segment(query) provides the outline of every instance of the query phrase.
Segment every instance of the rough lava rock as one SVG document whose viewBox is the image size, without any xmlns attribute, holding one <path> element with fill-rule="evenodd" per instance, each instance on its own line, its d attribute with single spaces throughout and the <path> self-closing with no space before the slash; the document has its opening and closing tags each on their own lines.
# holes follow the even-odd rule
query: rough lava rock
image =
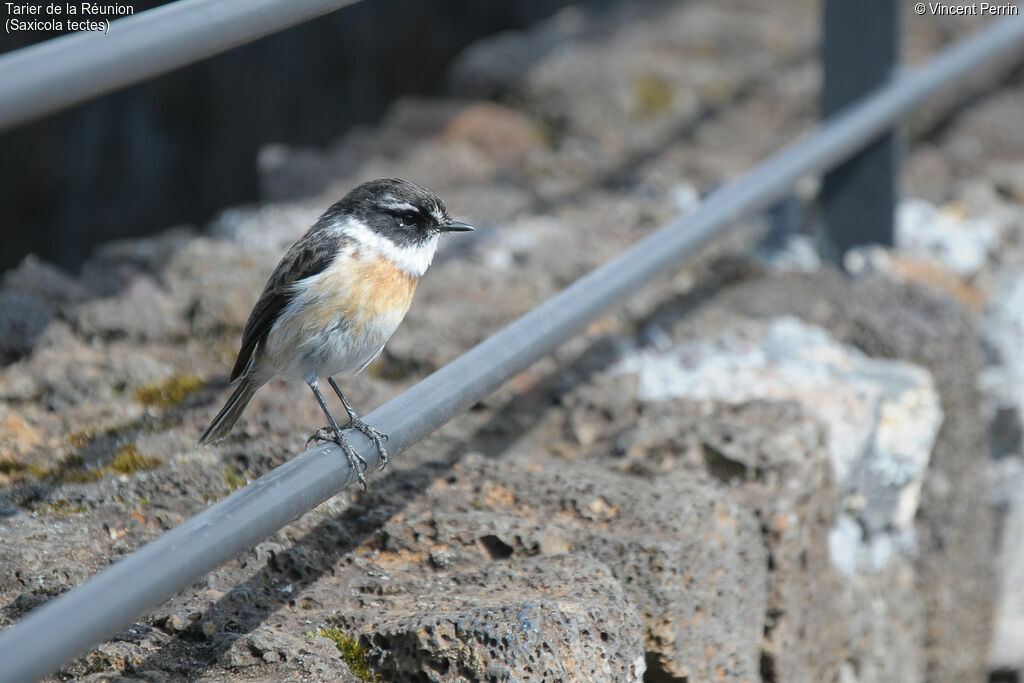
<svg viewBox="0 0 1024 683">
<path fill-rule="evenodd" d="M 653 482 L 619 476 L 592 465 L 535 459 L 492 465 L 480 458 L 464 460 L 447 479 L 439 479 L 406 514 L 422 514 L 384 527 L 385 551 L 439 555 L 446 566 L 512 557 L 566 553 L 585 554 L 605 563 L 641 616 L 649 676 L 753 678 L 758 669 L 767 587 L 767 559 L 755 519 L 715 487 L 697 487 L 684 476 L 668 476 Z"/>
<path fill-rule="evenodd" d="M 637 296 L 398 458 L 363 491 L 345 491 L 179 593 L 57 674 L 75 679 L 338 680 L 419 674 L 443 680 L 523 674 L 527 665 L 566 678 L 676 680 L 979 681 L 985 674 L 994 591 L 994 529 L 982 464 L 989 452 L 977 383 L 981 365 L 971 317 L 998 278 L 976 258 L 950 278 L 911 269 L 847 278 L 825 269 L 801 275 L 779 274 L 749 256 L 765 221 L 755 216 L 725 240 Z M 343 386 L 363 412 L 389 399 L 652 230 L 817 122 L 816 15 L 798 0 L 763 8 L 746 0 L 713 4 L 622 3 L 606 14 L 566 13 L 543 25 L 472 46 L 452 72 L 452 97 L 403 99 L 376 125 L 350 131 L 324 151 L 269 146 L 259 159 L 267 201 L 225 211 L 201 232 L 187 227 L 103 246 L 76 277 L 31 260 L 5 274 L 0 292 L 0 565 L 0 623 L 3 627 L 301 451 L 322 417 L 304 385 L 275 382 L 261 390 L 233 436 L 212 449 L 194 443 L 222 401 L 243 320 L 284 248 L 345 190 L 368 177 L 403 176 L 433 187 L 456 215 L 481 227 L 470 238 L 446 243 L 418 289 L 413 309 L 377 364 Z M 916 195 L 979 212 L 1020 189 L 1015 168 L 992 169 L 999 189 L 985 188 L 986 158 L 1010 165 L 1021 155 L 1020 84 L 1009 79 L 1005 96 L 978 99 L 978 113 L 955 117 L 908 160 Z M 767 393 L 652 396 L 622 367 L 640 355 L 729 367 L 760 352 L 763 361 L 739 368 L 754 385 L 760 372 L 785 381 L 798 349 L 838 390 L 808 385 Z M 1024 262 L 1013 227 L 1004 221 L 979 253 L 1018 269 Z M 973 26 L 960 18 L 935 34 L 924 20 L 909 24 L 908 44 L 919 55 Z M 938 418 L 930 391 L 939 395 L 940 429 L 887 432 L 920 397 L 931 427 Z M 841 572 L 829 542 L 837 528 L 857 553 Z M 903 537 L 910 528 L 917 542 L 876 554 L 876 539 Z M 1001 453 L 1022 452 L 1009 427 Z M 847 420 L 826 401 L 866 412 Z M 992 310 L 1004 330 L 1015 330 L 1015 317 Z M 1001 414 L 1021 414 L 1009 391 Z M 959 237 L 968 221 L 953 221 L 944 233 Z M 923 257 L 949 250 L 924 242 Z"/>
<path fill-rule="evenodd" d="M 337 622 L 358 635 L 369 662 L 388 680 L 454 681 L 463 680 L 555 680 L 642 681 L 645 668 L 643 642 L 637 612 L 605 565 L 583 555 L 559 555 L 551 557 L 513 558 L 468 571 L 442 572 L 396 586 L 390 582 L 379 587 L 379 596 L 364 609 L 339 613 Z"/>
</svg>

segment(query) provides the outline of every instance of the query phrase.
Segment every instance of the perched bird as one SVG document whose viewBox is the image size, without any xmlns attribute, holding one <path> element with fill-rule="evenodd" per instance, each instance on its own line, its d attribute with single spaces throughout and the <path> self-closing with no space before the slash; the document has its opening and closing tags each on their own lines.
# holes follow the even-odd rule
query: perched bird
<svg viewBox="0 0 1024 683">
<path fill-rule="evenodd" d="M 470 225 L 450 219 L 442 199 L 421 186 L 399 179 L 380 179 L 361 184 L 327 210 L 301 239 L 293 244 L 271 275 L 243 330 L 241 348 L 229 379 L 238 386 L 198 441 L 203 445 L 226 437 L 261 385 L 275 377 L 305 380 L 330 424 L 314 433 L 309 440 L 332 440 L 340 446 L 365 487 L 365 462 L 348 443 L 318 388 L 318 381 L 325 377 L 348 413 L 348 424 L 371 439 L 380 452 L 382 469 L 386 463 L 385 434 L 361 421 L 339 388 L 334 375 L 356 375 L 371 363 L 380 353 L 407 313 L 418 281 L 433 260 L 441 234 L 474 230 Z"/>
</svg>

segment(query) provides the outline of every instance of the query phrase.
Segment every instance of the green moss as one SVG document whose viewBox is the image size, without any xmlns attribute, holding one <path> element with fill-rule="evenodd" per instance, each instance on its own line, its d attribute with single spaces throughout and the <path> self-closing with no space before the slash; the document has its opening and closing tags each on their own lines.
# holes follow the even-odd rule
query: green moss
<svg viewBox="0 0 1024 683">
<path fill-rule="evenodd" d="M 543 144 L 549 149 L 553 149 L 557 141 L 557 136 L 554 128 L 548 124 L 538 121 L 532 121 L 534 127 Z"/>
<path fill-rule="evenodd" d="M 191 394 L 203 387 L 203 380 L 194 374 L 183 374 L 169 377 L 165 380 L 136 388 L 133 393 L 135 400 L 149 407 L 165 409 L 178 405 Z"/>
<path fill-rule="evenodd" d="M 66 499 L 60 499 L 50 503 L 43 503 L 31 504 L 27 506 L 34 512 L 41 515 L 60 516 L 65 516 L 84 513 L 89 509 L 83 504 L 73 504 Z"/>
<path fill-rule="evenodd" d="M 64 439 L 69 451 L 75 454 L 79 454 L 89 447 L 99 445 L 105 449 L 113 448 L 116 443 L 130 439 L 140 434 L 160 433 L 180 424 L 182 419 L 179 415 L 162 413 L 159 415 L 147 414 L 138 419 L 118 425 L 108 426 L 90 426 L 68 434 Z"/>
<path fill-rule="evenodd" d="M 367 650 L 359 644 L 358 640 L 348 635 L 338 627 L 333 626 L 318 630 L 313 636 L 327 638 L 334 642 L 338 650 L 352 673 L 363 681 L 369 683 L 383 680 L 380 675 L 371 669 L 367 657 Z"/>
<path fill-rule="evenodd" d="M 93 441 L 97 436 L 99 432 L 95 427 L 89 427 L 70 433 L 64 438 L 68 445 L 74 450 L 80 450 Z"/>
<path fill-rule="evenodd" d="M 224 465 L 224 478 L 225 482 L 233 492 L 247 485 L 247 480 L 244 473 L 238 468 L 230 464 Z"/>
<path fill-rule="evenodd" d="M 105 476 L 100 468 L 87 468 L 82 458 L 76 454 L 70 454 L 60 461 L 56 466 L 49 470 L 42 470 L 40 478 L 49 479 L 59 484 L 68 483 L 85 483 L 95 481 Z"/>
<path fill-rule="evenodd" d="M 223 468 L 224 483 L 227 485 L 228 491 L 205 492 L 200 494 L 200 499 L 205 503 L 210 504 L 215 503 L 221 500 L 231 493 L 247 485 L 249 481 L 250 474 L 237 466 L 232 464 L 225 464 Z"/>
<path fill-rule="evenodd" d="M 28 466 L 24 464 L 10 460 L 0 461 L 0 473 L 10 476 L 17 476 L 26 471 Z"/>
<path fill-rule="evenodd" d="M 133 442 L 123 445 L 110 464 L 100 469 L 119 474 L 131 475 L 140 470 L 150 470 L 158 467 L 164 463 L 160 458 L 143 454 Z"/>
<path fill-rule="evenodd" d="M 35 464 L 26 464 L 11 460 L 4 460 L 0 462 L 0 474 L 6 475 L 12 482 L 21 482 L 27 480 L 35 480 L 42 479 L 50 473 L 51 469 Z"/>
<path fill-rule="evenodd" d="M 134 443 L 128 443 L 121 447 L 109 464 L 92 468 L 87 466 L 80 455 L 72 454 L 67 456 L 52 469 L 33 465 L 27 466 L 25 471 L 37 480 L 48 480 L 57 484 L 78 484 L 96 481 L 108 475 L 117 474 L 131 475 L 140 470 L 151 470 L 163 464 L 162 459 L 142 454 Z"/>
<path fill-rule="evenodd" d="M 97 426 L 90 426 L 70 433 L 64 438 L 72 453 L 79 453 L 88 446 L 104 438 L 118 436 L 120 427 L 114 426 L 103 427 Z M 132 426 L 127 424 L 126 429 Z"/>
<path fill-rule="evenodd" d="M 23 466 L 19 465 L 8 470 L 3 471 L 17 481 L 40 481 L 48 478 L 57 479 L 63 476 L 66 469 L 73 468 L 76 464 L 80 464 L 80 458 L 70 464 L 67 462 L 73 458 L 70 456 L 59 463 L 56 467 L 50 468 L 38 465 L 33 465 Z"/>
<path fill-rule="evenodd" d="M 671 109 L 674 103 L 674 92 L 670 84 L 660 78 L 652 76 L 645 76 L 638 79 L 634 84 L 635 112 L 642 117 L 649 117 L 663 113 Z"/>
<path fill-rule="evenodd" d="M 96 481 L 102 478 L 105 474 L 102 468 L 69 469 L 61 469 L 54 470 L 52 477 L 60 483 L 87 483 Z"/>
</svg>

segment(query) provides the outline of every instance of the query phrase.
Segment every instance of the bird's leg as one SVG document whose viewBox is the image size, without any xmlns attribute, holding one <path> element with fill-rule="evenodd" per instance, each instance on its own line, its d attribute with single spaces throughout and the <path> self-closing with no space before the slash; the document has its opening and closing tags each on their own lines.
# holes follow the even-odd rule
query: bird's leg
<svg viewBox="0 0 1024 683">
<path fill-rule="evenodd" d="M 349 426 L 361 432 L 369 438 L 375 445 L 381 457 L 380 471 L 384 469 L 388 461 L 387 451 L 384 445 L 388 438 L 388 435 L 362 421 L 355 412 L 341 391 L 338 385 L 331 376 L 328 380 L 331 386 L 341 401 L 349 417 Z"/>
<path fill-rule="evenodd" d="M 325 435 L 327 428 L 323 428 L 314 433 L 307 442 L 318 440 L 330 440 L 337 444 L 345 455 L 350 465 L 355 472 L 364 490 L 367 487 L 363 472 L 367 467 L 367 463 L 351 446 L 345 438 L 335 419 L 329 410 L 315 380 L 308 383 L 328 421 L 330 426 L 330 436 Z"/>
</svg>

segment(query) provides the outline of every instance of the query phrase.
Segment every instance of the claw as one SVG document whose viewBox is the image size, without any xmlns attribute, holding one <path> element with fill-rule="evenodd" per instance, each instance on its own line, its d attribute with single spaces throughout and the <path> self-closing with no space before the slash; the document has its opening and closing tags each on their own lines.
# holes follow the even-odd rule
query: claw
<svg viewBox="0 0 1024 683">
<path fill-rule="evenodd" d="M 322 427 L 316 431 L 316 432 L 309 436 L 306 442 L 306 447 L 309 448 L 311 444 L 327 441 L 335 441 L 332 431 L 327 427 Z"/>
<path fill-rule="evenodd" d="M 322 427 L 309 437 L 307 441 L 307 447 L 311 442 L 318 441 L 329 441 L 339 446 L 345 455 L 350 466 L 356 473 L 359 481 L 364 491 L 366 490 L 366 481 L 363 473 L 367 470 L 368 464 L 351 446 L 340 431 L 335 431 L 328 427 Z"/>
<path fill-rule="evenodd" d="M 368 437 L 374 444 L 380 455 L 381 463 L 379 469 L 382 472 L 387 465 L 388 459 L 387 451 L 384 444 L 388 439 L 388 435 L 362 421 L 356 417 L 352 417 L 347 426 L 356 429 Z"/>
<path fill-rule="evenodd" d="M 352 465 L 359 475 L 360 482 L 365 486 L 365 481 L 362 474 L 367 468 L 367 463 L 347 442 L 339 432 L 335 433 L 330 427 L 321 427 L 306 440 L 307 449 L 311 443 L 329 441 L 339 445 Z M 344 428 L 353 428 L 367 436 L 374 444 L 380 455 L 381 462 L 379 470 L 383 472 L 388 462 L 388 455 L 384 444 L 388 439 L 388 435 L 356 418 L 348 423 Z M 355 466 L 357 462 L 361 465 L 361 470 Z"/>
<path fill-rule="evenodd" d="M 379 452 L 381 462 L 379 470 L 384 470 L 388 461 L 387 452 L 384 445 L 388 438 L 386 434 L 368 425 L 359 418 L 341 391 L 333 377 L 328 377 L 329 383 L 341 401 L 349 417 L 349 422 L 346 428 L 353 428 L 361 432 L 373 442 Z M 329 415 L 325 406 L 315 386 L 311 385 L 321 404 L 322 409 Z"/>
</svg>

